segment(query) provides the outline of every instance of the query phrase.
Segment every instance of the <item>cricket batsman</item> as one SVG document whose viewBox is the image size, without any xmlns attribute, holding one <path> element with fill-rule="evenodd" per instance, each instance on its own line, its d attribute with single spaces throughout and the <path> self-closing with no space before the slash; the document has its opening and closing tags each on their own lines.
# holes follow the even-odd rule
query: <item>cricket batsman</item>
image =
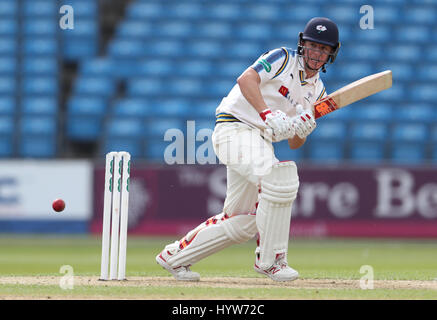
<svg viewBox="0 0 437 320">
<path fill-rule="evenodd" d="M 299 35 L 297 50 L 284 47 L 269 51 L 260 56 L 253 65 L 246 69 L 239 77 L 236 84 L 216 109 L 216 124 L 212 137 L 214 150 L 219 159 L 227 168 L 227 192 L 222 212 L 210 218 L 188 233 L 180 240 L 166 246 L 156 257 L 157 262 L 179 280 L 197 281 L 201 278 L 198 273 L 190 270 L 190 266 L 202 259 L 233 244 L 246 242 L 258 234 L 254 270 L 276 281 L 289 281 L 298 278 L 298 272 L 288 265 L 287 257 L 292 206 L 296 198 L 299 185 L 299 179 L 295 162 L 291 161 L 280 162 L 274 155 L 273 143 L 287 139 L 291 149 L 297 149 L 303 145 L 307 137 L 316 127 L 312 106 L 318 100 L 326 96 L 325 88 L 319 76 L 319 71 L 326 72 L 325 65 L 334 62 L 340 47 L 338 28 L 334 22 L 327 18 L 317 17 L 310 20 Z"/>
</svg>

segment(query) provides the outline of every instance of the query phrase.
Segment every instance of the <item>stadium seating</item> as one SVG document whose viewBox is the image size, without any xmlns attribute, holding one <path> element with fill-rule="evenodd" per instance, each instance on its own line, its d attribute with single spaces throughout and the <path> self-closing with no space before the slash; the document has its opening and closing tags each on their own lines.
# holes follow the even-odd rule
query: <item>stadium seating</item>
<svg viewBox="0 0 437 320">
<path fill-rule="evenodd" d="M 395 162 L 414 165 L 437 160 L 437 151 L 435 133 L 437 120 L 434 105 L 437 76 L 437 49 L 435 31 L 437 2 L 394 0 L 383 2 L 371 1 L 375 14 L 374 29 L 360 28 L 361 14 L 356 1 L 335 0 L 329 3 L 323 0 L 223 1 L 132 0 L 125 3 L 110 29 L 102 27 L 105 2 L 94 0 L 26 0 L 16 1 L 0 0 L 0 126 L 0 157 L 59 157 L 58 136 L 73 141 L 89 141 L 97 144 L 99 155 L 113 148 L 125 149 L 147 161 L 163 161 L 162 153 L 170 142 L 162 140 L 167 129 L 177 129 L 185 133 L 188 120 L 196 120 L 196 129 L 213 128 L 215 109 L 236 82 L 236 78 L 264 52 L 279 46 L 296 47 L 298 34 L 310 17 L 325 15 L 338 22 L 342 44 L 336 63 L 329 66 L 326 74 L 320 74 L 329 93 L 363 76 L 388 69 L 393 71 L 394 87 L 319 120 L 318 127 L 300 150 L 290 150 L 285 142 L 274 145 L 278 158 L 305 161 Z M 74 7 L 74 29 L 59 29 L 60 6 L 65 4 Z M 65 67 L 77 64 L 76 72 L 65 78 Z M 71 79 L 66 92 L 63 79 Z M 39 127 L 38 123 L 47 125 L 46 129 Z"/>
</svg>

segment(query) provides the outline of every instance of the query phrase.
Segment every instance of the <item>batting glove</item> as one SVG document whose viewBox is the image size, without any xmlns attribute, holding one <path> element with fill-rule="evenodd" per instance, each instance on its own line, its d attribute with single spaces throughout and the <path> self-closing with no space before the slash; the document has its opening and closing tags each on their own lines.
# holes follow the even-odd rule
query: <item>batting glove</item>
<svg viewBox="0 0 437 320">
<path fill-rule="evenodd" d="M 293 126 L 294 130 L 295 128 L 295 133 L 302 139 L 306 138 L 316 127 L 317 125 L 315 120 L 314 117 L 311 112 L 303 109 L 302 104 L 301 106 L 300 104 L 296 106 L 296 110 L 297 114 L 296 116 L 292 118 Z"/>
<path fill-rule="evenodd" d="M 273 140 L 276 142 L 293 137 L 295 135 L 295 131 L 293 127 L 293 123 L 290 118 L 283 111 L 277 110 L 273 112 L 269 109 L 267 109 L 260 113 L 261 118 L 262 118 L 269 128 L 271 128 L 273 132 Z"/>
</svg>

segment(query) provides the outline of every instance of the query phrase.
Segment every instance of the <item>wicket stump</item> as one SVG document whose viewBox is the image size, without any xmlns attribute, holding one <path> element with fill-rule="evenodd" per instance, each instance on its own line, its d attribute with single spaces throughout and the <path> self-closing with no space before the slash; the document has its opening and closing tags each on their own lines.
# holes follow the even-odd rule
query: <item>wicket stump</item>
<svg viewBox="0 0 437 320">
<path fill-rule="evenodd" d="M 127 233 L 128 225 L 129 188 L 131 157 L 129 152 L 110 152 L 106 154 L 104 203 L 103 212 L 102 247 L 101 268 L 101 273 L 100 280 L 125 280 L 126 266 Z"/>
</svg>

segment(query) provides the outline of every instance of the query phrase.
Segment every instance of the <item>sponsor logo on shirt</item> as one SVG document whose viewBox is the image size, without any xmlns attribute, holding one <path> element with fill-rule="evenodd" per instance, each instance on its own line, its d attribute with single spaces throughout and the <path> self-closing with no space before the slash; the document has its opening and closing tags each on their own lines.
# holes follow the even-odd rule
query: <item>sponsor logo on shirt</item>
<svg viewBox="0 0 437 320">
<path fill-rule="evenodd" d="M 261 64 L 266 71 L 266 72 L 270 72 L 271 71 L 271 67 L 270 63 L 269 63 L 264 59 L 260 59 L 258 62 Z"/>
</svg>

